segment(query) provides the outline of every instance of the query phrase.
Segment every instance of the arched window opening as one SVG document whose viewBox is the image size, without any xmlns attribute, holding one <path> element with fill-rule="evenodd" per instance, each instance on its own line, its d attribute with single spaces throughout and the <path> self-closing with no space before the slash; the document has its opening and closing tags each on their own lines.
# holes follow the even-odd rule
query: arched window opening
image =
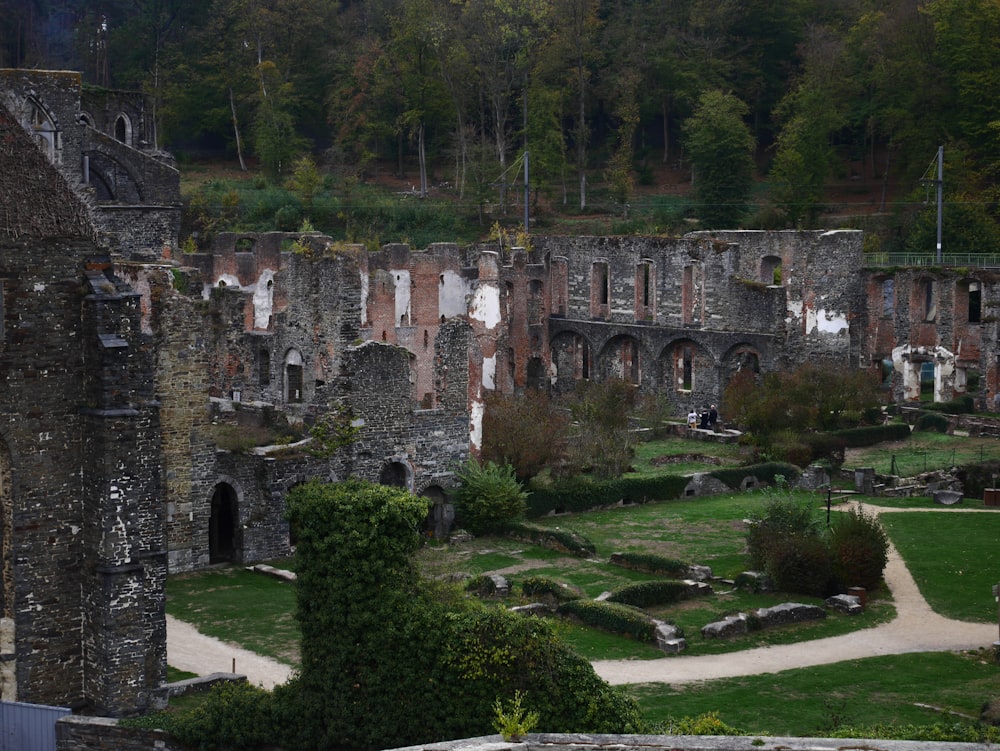
<svg viewBox="0 0 1000 751">
<path fill-rule="evenodd" d="M 116 118 L 114 136 L 116 140 L 127 145 L 131 145 L 131 122 L 123 113 Z"/>
<path fill-rule="evenodd" d="M 293 349 L 288 352 L 285 363 L 285 379 L 286 383 L 285 396 L 286 403 L 300 403 L 304 400 L 303 387 L 303 375 L 302 358 L 298 351 Z"/>
<path fill-rule="evenodd" d="M 211 511 L 209 525 L 209 549 L 210 563 L 233 562 L 236 556 L 236 534 L 238 527 L 238 500 L 236 490 L 226 482 L 220 482 L 215 487 L 211 501 Z"/>
<path fill-rule="evenodd" d="M 383 467 L 380 473 L 379 480 L 379 485 L 409 489 L 409 479 L 410 473 L 408 468 L 403 462 L 387 462 Z"/>
</svg>

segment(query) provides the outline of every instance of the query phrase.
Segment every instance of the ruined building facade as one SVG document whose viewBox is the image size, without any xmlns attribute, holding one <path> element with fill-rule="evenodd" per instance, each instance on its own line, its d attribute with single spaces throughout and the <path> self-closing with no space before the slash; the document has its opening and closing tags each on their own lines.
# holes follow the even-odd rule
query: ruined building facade
<svg viewBox="0 0 1000 751">
<path fill-rule="evenodd" d="M 420 250 L 397 244 L 372 252 L 313 233 L 221 234 L 198 253 L 178 252 L 179 179 L 169 157 L 154 150 L 142 99 L 118 92 L 82 93 L 75 73 L 0 71 L 0 379 L 0 688 L 4 697 L 119 714 L 143 711 L 156 703 L 165 675 L 164 583 L 166 575 L 224 561 L 248 563 L 287 555 L 295 540 L 284 516 L 285 495 L 296 483 L 357 477 L 409 489 L 433 501 L 426 533 L 444 535 L 451 519 L 446 496 L 457 466 L 479 450 L 486 394 L 536 388 L 565 394 L 580 380 L 626 379 L 642 393 L 662 397 L 680 415 L 705 402 L 718 402 L 736 372 L 790 371 L 807 362 L 838 369 L 868 369 L 883 376 L 887 401 L 918 399 L 922 372 L 933 376 L 938 401 L 971 392 L 981 409 L 996 409 L 1000 278 L 989 269 L 866 269 L 860 232 L 697 232 L 678 238 L 534 237 L 532 249 L 441 243 Z"/>
<path fill-rule="evenodd" d="M 98 242 L 88 207 L 5 107 L 0 107 L 0 374 L 0 690 L 2 697 L 115 714 L 143 711 L 150 706 L 166 677 L 164 593 L 167 565 L 163 519 L 162 459 L 158 405 L 153 387 L 154 343 L 139 330 L 141 297 L 114 277 L 108 252 Z"/>
</svg>

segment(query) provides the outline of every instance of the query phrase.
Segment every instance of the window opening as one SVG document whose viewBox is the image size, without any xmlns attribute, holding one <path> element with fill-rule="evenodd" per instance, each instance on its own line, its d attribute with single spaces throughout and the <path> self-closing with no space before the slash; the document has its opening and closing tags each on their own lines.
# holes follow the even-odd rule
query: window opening
<svg viewBox="0 0 1000 751">
<path fill-rule="evenodd" d="M 969 284 L 968 295 L 968 322 L 973 323 L 981 323 L 981 313 L 982 297 L 981 286 L 979 282 L 973 282 Z"/>
<path fill-rule="evenodd" d="M 235 489 L 227 483 L 216 484 L 211 501 L 211 511 L 209 523 L 209 545 L 210 563 L 229 562 L 234 561 L 236 551 L 235 536 L 238 518 L 237 497 Z"/>
<path fill-rule="evenodd" d="M 895 303 L 894 298 L 894 279 L 885 279 L 882 284 L 883 310 L 883 316 L 890 317 L 893 315 Z"/>
</svg>

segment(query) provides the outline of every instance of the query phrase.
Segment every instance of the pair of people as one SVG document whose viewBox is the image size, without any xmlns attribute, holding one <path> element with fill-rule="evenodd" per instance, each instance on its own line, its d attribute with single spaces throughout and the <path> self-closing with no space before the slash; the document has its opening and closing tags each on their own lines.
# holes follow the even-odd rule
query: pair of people
<svg viewBox="0 0 1000 751">
<path fill-rule="evenodd" d="M 692 408 L 687 417 L 689 428 L 693 428 L 697 427 L 701 429 L 712 430 L 716 430 L 718 419 L 718 412 L 715 404 L 707 405 L 702 406 L 701 416 Z"/>
</svg>

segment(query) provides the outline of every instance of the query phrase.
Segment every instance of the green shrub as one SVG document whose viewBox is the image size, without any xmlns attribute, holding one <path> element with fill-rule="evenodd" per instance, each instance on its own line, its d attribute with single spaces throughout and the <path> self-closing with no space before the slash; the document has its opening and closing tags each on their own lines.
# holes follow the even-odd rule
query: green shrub
<svg viewBox="0 0 1000 751">
<path fill-rule="evenodd" d="M 471 459 L 456 472 L 460 485 L 452 493 L 458 523 L 475 536 L 506 531 L 517 520 L 523 517 L 527 506 L 526 501 L 527 495 L 515 476 L 513 468 L 508 465 L 499 466 L 491 462 L 482 463 Z"/>
<path fill-rule="evenodd" d="M 576 599 L 580 596 L 560 583 L 545 577 L 528 577 L 521 582 L 521 589 L 524 596 L 529 598 L 540 597 L 560 602 Z"/>
<path fill-rule="evenodd" d="M 958 478 L 961 482 L 965 492 L 966 497 L 979 498 L 984 497 L 983 489 L 996 487 L 995 477 L 1000 475 L 1000 459 L 976 464 L 965 465 L 959 469 Z"/>
<path fill-rule="evenodd" d="M 682 581 L 670 580 L 637 583 L 623 586 L 612 591 L 606 601 L 644 608 L 675 603 L 690 597 L 690 587 Z"/>
<path fill-rule="evenodd" d="M 910 427 L 905 423 L 896 422 L 883 425 L 873 425 L 835 431 L 827 434 L 843 441 L 846 446 L 852 448 L 876 445 L 882 442 L 904 440 L 910 436 Z"/>
<path fill-rule="evenodd" d="M 511 524 L 508 529 L 508 536 L 529 542 L 538 546 L 580 557 L 592 557 L 597 551 L 593 543 L 577 533 L 568 530 L 552 529 L 520 522 Z"/>
<path fill-rule="evenodd" d="M 160 715 L 165 720 L 161 726 L 182 743 L 195 748 L 206 749 L 221 747 L 253 749 L 270 744 L 280 733 L 274 719 L 274 707 L 271 693 L 260 687 L 242 681 L 219 684 L 211 689 L 202 701 L 187 711 Z"/>
<path fill-rule="evenodd" d="M 797 536 L 819 537 L 822 530 L 821 523 L 815 508 L 807 502 L 800 502 L 790 497 L 777 497 L 769 499 L 762 511 L 752 516 L 746 537 L 747 555 L 750 568 L 767 572 L 774 547 L 786 539 Z"/>
<path fill-rule="evenodd" d="M 944 415 L 931 412 L 925 412 L 918 417 L 914 427 L 916 431 L 930 432 L 947 433 L 949 426 L 949 421 Z"/>
<path fill-rule="evenodd" d="M 930 725 L 905 725 L 883 724 L 857 727 L 841 726 L 829 732 L 829 736 L 835 738 L 861 738 L 885 740 L 904 740 L 963 743 L 994 744 L 1000 742 L 1000 728 L 986 725 L 957 722 L 953 723 L 937 723 Z"/>
<path fill-rule="evenodd" d="M 622 634 L 643 642 L 652 642 L 655 637 L 656 624 L 651 617 L 639 609 L 622 604 L 593 600 L 577 599 L 560 604 L 558 614 L 571 617 L 589 626 L 613 633 Z"/>
<path fill-rule="evenodd" d="M 833 562 L 833 574 L 843 587 L 858 586 L 874 590 L 880 582 L 886 565 L 889 545 L 887 536 L 876 515 L 868 514 L 862 509 L 851 508 L 846 513 L 838 515 L 837 521 L 830 532 L 829 545 Z"/>
<path fill-rule="evenodd" d="M 833 563 L 830 551 L 824 539 L 817 535 L 805 534 L 797 534 L 774 540 L 768 549 L 768 556 L 764 569 L 778 590 L 821 597 L 834 593 Z"/>
<path fill-rule="evenodd" d="M 784 481 L 791 482 L 797 479 L 801 473 L 799 468 L 791 464 L 778 462 L 768 462 L 759 464 L 741 467 L 720 469 L 711 471 L 708 475 L 719 480 L 734 490 L 740 490 L 744 479 L 749 476 L 755 477 L 759 482 L 767 484 L 775 484 L 776 478 L 781 477 Z"/>
<path fill-rule="evenodd" d="M 728 725 L 720 719 L 716 710 L 696 717 L 686 717 L 678 719 L 671 718 L 666 721 L 655 726 L 649 731 L 658 734 L 681 735 L 718 735 L 730 736 L 747 735 L 744 731 Z"/>
<path fill-rule="evenodd" d="M 687 575 L 689 565 L 681 561 L 663 556 L 643 552 L 628 551 L 614 554 L 610 562 L 614 565 L 618 565 L 628 569 L 658 575 L 679 577 Z"/>
<path fill-rule="evenodd" d="M 921 405 L 923 410 L 941 412 L 954 415 L 963 414 L 972 414 L 976 412 L 974 397 L 968 393 L 950 400 L 943 402 L 928 402 Z"/>
<path fill-rule="evenodd" d="M 465 591 L 472 593 L 480 597 L 487 598 L 497 597 L 497 586 L 495 581 L 488 575 L 479 575 L 468 580 L 464 586 Z"/>
<path fill-rule="evenodd" d="M 678 475 L 660 475 L 652 477 L 623 477 L 611 480 L 597 481 L 578 475 L 546 487 L 533 486 L 528 501 L 528 516 L 537 517 L 553 512 L 579 512 L 620 503 L 644 503 L 659 500 L 667 500 L 680 497 L 689 481 L 686 477 Z"/>
</svg>

